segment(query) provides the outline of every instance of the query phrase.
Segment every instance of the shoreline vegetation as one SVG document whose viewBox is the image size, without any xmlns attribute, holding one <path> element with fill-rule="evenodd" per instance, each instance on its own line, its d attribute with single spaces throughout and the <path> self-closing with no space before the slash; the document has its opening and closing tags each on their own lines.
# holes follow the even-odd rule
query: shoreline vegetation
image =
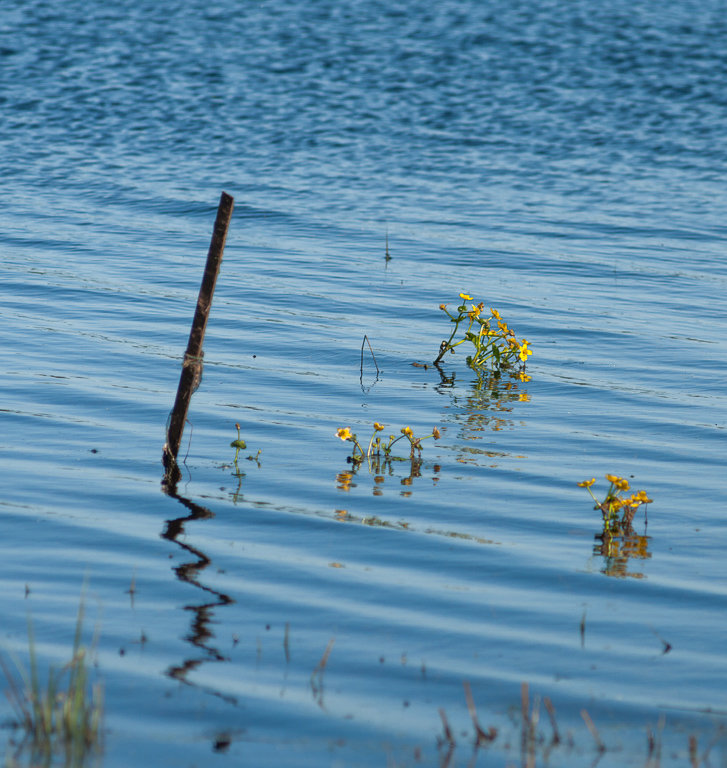
<svg viewBox="0 0 727 768">
<path fill-rule="evenodd" d="M 9 740 L 5 766 L 17 766 L 21 756 L 28 755 L 31 765 L 50 766 L 62 755 L 66 766 L 83 766 L 91 755 L 99 755 L 103 746 L 104 697 L 102 683 L 91 681 L 89 670 L 89 656 L 97 647 L 98 636 L 95 634 L 90 646 L 86 647 L 82 642 L 84 613 L 83 598 L 79 607 L 70 659 L 60 667 L 51 665 L 43 683 L 32 621 L 28 618 L 28 668 L 15 658 L 11 658 L 14 672 L 0 655 L 0 665 L 7 685 L 6 694 L 15 715 L 14 727 L 21 733 L 20 741 Z"/>
</svg>

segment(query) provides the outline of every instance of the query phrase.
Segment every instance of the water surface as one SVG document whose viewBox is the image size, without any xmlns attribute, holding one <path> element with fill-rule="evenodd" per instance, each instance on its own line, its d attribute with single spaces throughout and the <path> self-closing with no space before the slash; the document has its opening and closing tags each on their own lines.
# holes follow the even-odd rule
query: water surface
<svg viewBox="0 0 727 768">
<path fill-rule="evenodd" d="M 645 765 L 649 727 L 663 743 L 662 764 L 687 765 L 689 735 L 720 765 L 725 714 L 724 433 L 726 171 L 725 18 L 719 2 L 565 3 L 292 3 L 48 3 L 7 3 L 0 22 L 3 205 L 0 211 L 0 318 L 6 361 L 1 408 L 2 647 L 27 660 L 26 614 L 32 614 L 42 663 L 66 661 L 84 581 L 89 621 L 99 623 L 98 670 L 106 695 L 105 766 L 256 762 L 280 765 L 503 765 L 520 760 L 520 686 L 553 701 L 564 740 L 550 755 L 550 764 L 581 766 L 598 755 L 580 712 L 587 709 L 608 749 L 598 765 Z M 529 383 L 480 388 L 460 354 L 447 359 L 443 374 L 411 364 L 431 362 L 449 328 L 437 306 L 464 291 L 496 308 L 533 347 Z M 172 496 L 161 492 L 161 451 L 218 200 L 224 188 L 237 202 L 207 333 L 204 381 L 194 397 L 183 444 L 183 478 Z M 635 522 L 634 538 L 603 555 L 600 514 L 575 482 L 609 472 L 625 476 L 656 500 Z M 352 468 L 334 431 L 344 425 L 367 437 L 373 420 L 426 435 L 438 424 L 443 439 L 425 444 L 422 463 Z M 470 682 L 482 726 L 498 728 L 496 742 L 474 755 L 463 682 Z M 236 421 L 258 462 L 232 464 Z M 452 755 L 443 743 L 442 708 L 458 740 Z M 361 351 L 364 334 L 370 339 L 380 373 Z M 544 710 L 537 728 L 547 743 L 552 731 Z"/>
</svg>

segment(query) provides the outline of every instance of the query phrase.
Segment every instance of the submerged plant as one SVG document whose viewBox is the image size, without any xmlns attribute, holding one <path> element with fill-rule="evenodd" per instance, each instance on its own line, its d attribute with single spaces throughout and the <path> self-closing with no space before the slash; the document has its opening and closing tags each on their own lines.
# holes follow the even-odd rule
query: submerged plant
<svg viewBox="0 0 727 768">
<path fill-rule="evenodd" d="M 421 441 L 430 438 L 437 440 L 441 437 L 438 427 L 434 427 L 431 434 L 417 438 L 409 426 L 402 427 L 400 436 L 390 434 L 387 442 L 383 441 L 379 434 L 386 426 L 374 421 L 373 431 L 365 452 L 356 435 L 347 427 L 338 429 L 334 435 L 344 441 L 353 443 L 353 448 L 350 461 L 354 463 L 360 463 L 365 457 L 380 456 L 391 458 L 392 447 L 405 437 L 410 447 L 410 458 L 415 456 L 415 452 L 420 455 L 422 450 Z"/>
<path fill-rule="evenodd" d="M 652 502 L 645 491 L 641 490 L 632 493 L 628 497 L 623 494 L 631 490 L 628 480 L 612 474 L 605 474 L 606 479 L 610 484 L 605 496 L 600 502 L 590 488 L 596 483 L 595 478 L 578 483 L 578 487 L 585 487 L 595 502 L 595 509 L 600 509 L 603 515 L 604 527 L 611 532 L 618 533 L 630 527 L 636 513 L 640 506 L 648 504 Z"/>
<path fill-rule="evenodd" d="M 71 659 L 59 669 L 51 666 L 45 686 L 41 683 L 32 622 L 28 618 L 29 669 L 25 669 L 19 661 L 14 660 L 16 671 L 15 675 L 1 658 L 0 662 L 8 685 L 7 694 L 16 716 L 18 726 L 22 728 L 25 735 L 19 750 L 29 746 L 35 757 L 42 756 L 45 763 L 49 763 L 54 752 L 62 750 L 65 754 L 67 765 L 80 765 L 91 751 L 100 748 L 103 710 L 103 697 L 101 684 L 90 684 L 88 669 L 88 650 L 82 646 L 83 602 L 78 613 Z"/>
<path fill-rule="evenodd" d="M 438 365 L 447 352 L 454 353 L 455 348 L 469 341 L 474 348 L 472 354 L 467 356 L 466 361 L 469 367 L 478 372 L 486 369 L 498 371 L 508 368 L 519 367 L 522 375 L 529 356 L 533 354 L 526 339 L 518 340 L 513 330 L 508 327 L 496 309 L 490 307 L 489 314 L 484 312 L 485 306 L 483 302 L 467 305 L 468 301 L 473 301 L 473 297 L 460 292 L 461 304 L 457 307 L 454 313 L 450 312 L 446 304 L 440 304 L 439 308 L 449 317 L 454 326 L 449 338 L 441 342 L 438 355 L 433 364 Z M 462 337 L 457 340 L 461 325 L 463 326 Z"/>
</svg>

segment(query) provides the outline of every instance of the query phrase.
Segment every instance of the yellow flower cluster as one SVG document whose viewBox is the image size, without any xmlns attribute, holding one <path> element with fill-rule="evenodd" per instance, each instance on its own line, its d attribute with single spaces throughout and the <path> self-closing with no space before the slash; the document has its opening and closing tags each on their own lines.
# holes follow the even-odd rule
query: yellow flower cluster
<svg viewBox="0 0 727 768">
<path fill-rule="evenodd" d="M 474 346 L 474 353 L 466 358 L 468 366 L 479 372 L 486 368 L 497 371 L 519 364 L 521 368 L 520 375 L 524 376 L 523 368 L 532 354 L 529 343 L 526 339 L 518 340 L 513 330 L 508 327 L 497 310 L 490 306 L 488 315 L 484 312 L 485 306 L 483 302 L 466 304 L 474 300 L 469 294 L 459 293 L 461 303 L 453 313 L 449 311 L 446 304 L 440 304 L 439 308 L 447 314 L 454 326 L 449 338 L 441 342 L 439 354 L 433 364 L 437 366 L 447 352 L 453 353 L 456 347 L 468 341 Z M 456 340 L 460 326 L 467 323 L 461 338 Z"/>
<path fill-rule="evenodd" d="M 403 438 L 408 440 L 410 447 L 410 456 L 414 456 L 415 451 L 421 454 L 422 447 L 421 441 L 430 437 L 437 441 L 442 436 L 438 428 L 434 427 L 431 434 L 419 438 L 415 437 L 412 429 L 408 426 L 401 428 L 399 436 L 389 435 L 388 442 L 384 443 L 377 434 L 385 429 L 385 425 L 374 421 L 372 434 L 366 452 L 358 441 L 357 435 L 353 433 L 349 427 L 343 427 L 338 429 L 335 434 L 339 439 L 353 443 L 353 449 L 350 460 L 355 463 L 361 462 L 365 457 L 378 456 L 390 457 L 393 445 Z"/>
<path fill-rule="evenodd" d="M 630 490 L 630 484 L 625 478 L 611 474 L 605 474 L 606 479 L 610 484 L 605 496 L 600 502 L 590 489 L 596 482 L 595 478 L 577 483 L 578 487 L 585 487 L 596 503 L 596 508 L 601 510 L 605 524 L 614 530 L 623 528 L 630 525 L 636 512 L 641 505 L 649 504 L 653 501 L 643 489 L 632 493 L 627 497 L 622 495 Z"/>
</svg>

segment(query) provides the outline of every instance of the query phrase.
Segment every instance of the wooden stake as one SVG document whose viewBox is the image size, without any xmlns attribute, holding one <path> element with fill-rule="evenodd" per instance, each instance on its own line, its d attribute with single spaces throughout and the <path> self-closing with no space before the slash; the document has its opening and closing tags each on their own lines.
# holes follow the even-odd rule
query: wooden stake
<svg viewBox="0 0 727 768">
<path fill-rule="evenodd" d="M 174 486 L 181 476 L 177 463 L 177 457 L 192 395 L 199 384 L 202 374 L 203 342 L 215 287 L 222 259 L 226 237 L 234 205 L 234 199 L 226 193 L 222 192 L 194 317 L 184 358 L 175 403 L 171 413 L 167 433 L 167 440 L 163 449 L 163 464 L 165 468 L 164 485 Z"/>
</svg>

